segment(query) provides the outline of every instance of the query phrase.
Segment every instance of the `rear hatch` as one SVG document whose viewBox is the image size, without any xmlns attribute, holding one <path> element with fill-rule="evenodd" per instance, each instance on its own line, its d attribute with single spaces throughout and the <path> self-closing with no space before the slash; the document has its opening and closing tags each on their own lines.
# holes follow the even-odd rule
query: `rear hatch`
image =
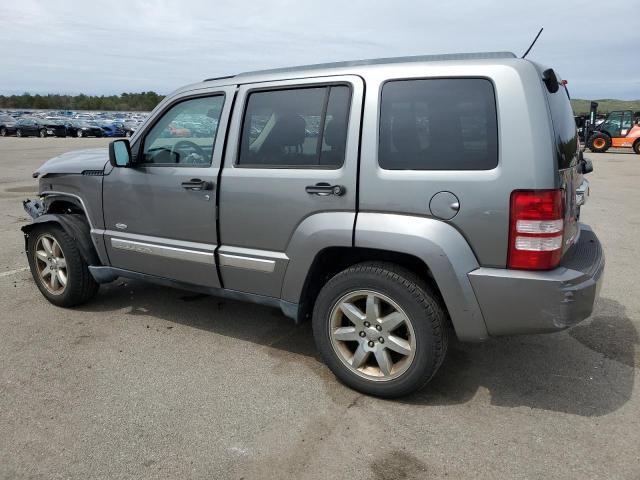
<svg viewBox="0 0 640 480">
<path fill-rule="evenodd" d="M 583 176 L 580 172 L 579 157 L 580 147 L 576 125 L 568 91 L 564 82 L 560 82 L 558 90 L 554 93 L 545 88 L 553 126 L 556 157 L 555 167 L 557 171 L 559 182 L 559 187 L 563 190 L 565 205 L 563 253 L 567 251 L 577 240 L 579 229 L 578 221 L 579 215 L 579 209 L 576 192 L 583 180 Z"/>
</svg>

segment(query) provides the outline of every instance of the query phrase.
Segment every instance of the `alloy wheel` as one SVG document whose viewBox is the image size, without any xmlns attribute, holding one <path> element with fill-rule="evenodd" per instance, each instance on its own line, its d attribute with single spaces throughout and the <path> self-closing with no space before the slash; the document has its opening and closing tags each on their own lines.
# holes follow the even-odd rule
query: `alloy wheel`
<svg viewBox="0 0 640 480">
<path fill-rule="evenodd" d="M 51 294 L 58 295 L 63 293 L 68 283 L 68 273 L 66 260 L 63 252 L 59 244 L 55 238 L 48 234 L 43 234 L 38 238 L 35 248 L 35 256 L 38 275 L 42 284 Z"/>
<path fill-rule="evenodd" d="M 406 372 L 411 365 L 416 351 L 416 337 L 411 321 L 406 313 L 390 298 L 378 292 L 367 290 L 358 290 L 346 294 L 335 303 L 330 315 L 329 334 L 332 347 L 342 362 L 353 372 L 360 376 L 373 381 L 387 381 L 397 378 Z"/>
</svg>

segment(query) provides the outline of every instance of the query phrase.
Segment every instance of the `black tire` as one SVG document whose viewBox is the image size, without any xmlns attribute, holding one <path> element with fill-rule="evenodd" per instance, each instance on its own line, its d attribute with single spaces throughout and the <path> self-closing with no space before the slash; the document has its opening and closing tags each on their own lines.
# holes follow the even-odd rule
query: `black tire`
<svg viewBox="0 0 640 480">
<path fill-rule="evenodd" d="M 1 128 L 0 131 L 0 135 L 1 137 L 5 137 L 7 135 L 7 131 L 6 128 Z"/>
<path fill-rule="evenodd" d="M 40 138 L 45 138 L 47 137 L 47 133 L 45 129 L 41 129 L 39 133 Z"/>
<path fill-rule="evenodd" d="M 17 137 L 22 137 L 22 133 L 21 129 L 17 129 L 16 134 Z"/>
<path fill-rule="evenodd" d="M 31 273 L 38 288 L 46 299 L 53 304 L 62 307 L 72 307 L 86 302 L 96 295 L 99 287 L 89 272 L 87 264 L 82 257 L 73 239 L 58 225 L 51 223 L 37 225 L 30 231 L 27 244 L 27 255 Z M 39 272 L 35 253 L 38 239 L 45 234 L 53 237 L 59 244 L 66 261 L 67 279 L 67 285 L 61 293 L 57 294 L 50 292 L 44 284 Z"/>
<path fill-rule="evenodd" d="M 446 324 L 446 314 L 438 298 L 424 281 L 409 271 L 395 264 L 383 262 L 365 262 L 351 267 L 339 273 L 329 280 L 318 295 L 313 312 L 313 328 L 316 345 L 324 361 L 338 379 L 348 386 L 365 394 L 386 398 L 394 398 L 407 395 L 420 389 L 427 384 L 437 371 L 445 358 L 448 342 Z M 393 300 L 407 314 L 415 334 L 415 351 L 413 359 L 401 376 L 384 381 L 371 380 L 357 374 L 345 365 L 332 345 L 330 334 L 331 313 L 338 301 L 346 295 L 359 290 L 366 290 L 378 292 Z"/>
<path fill-rule="evenodd" d="M 588 140 L 587 146 L 592 152 L 597 153 L 603 153 L 607 151 L 611 146 L 611 137 L 601 132 L 594 132 Z"/>
<path fill-rule="evenodd" d="M 638 140 L 636 140 L 632 147 L 634 152 L 637 154 L 640 154 L 640 139 Z"/>
</svg>

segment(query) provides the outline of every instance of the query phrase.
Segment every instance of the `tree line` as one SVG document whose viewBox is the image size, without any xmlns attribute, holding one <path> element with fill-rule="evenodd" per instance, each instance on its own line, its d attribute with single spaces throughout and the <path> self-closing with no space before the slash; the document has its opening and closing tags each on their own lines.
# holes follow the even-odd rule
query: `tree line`
<svg viewBox="0 0 640 480">
<path fill-rule="evenodd" d="M 77 110 L 128 111 L 150 111 L 165 97 L 152 91 L 137 93 L 123 93 L 119 95 L 102 96 L 78 95 L 68 95 L 50 94 L 44 95 L 25 93 L 21 95 L 4 96 L 0 94 L 0 108 L 23 109 Z M 626 101 L 607 99 L 600 99 L 598 111 L 604 113 L 614 110 L 640 110 L 640 100 Z M 571 103 L 576 115 L 589 113 L 590 100 L 572 99 Z"/>
<path fill-rule="evenodd" d="M 21 95 L 14 95 L 8 96 L 0 95 L 0 108 L 23 109 L 79 110 L 124 111 L 150 111 L 165 97 L 152 91 L 137 93 L 123 93 L 119 95 L 104 96 L 78 95 L 68 95 L 50 94 L 44 95 L 25 93 Z"/>
</svg>

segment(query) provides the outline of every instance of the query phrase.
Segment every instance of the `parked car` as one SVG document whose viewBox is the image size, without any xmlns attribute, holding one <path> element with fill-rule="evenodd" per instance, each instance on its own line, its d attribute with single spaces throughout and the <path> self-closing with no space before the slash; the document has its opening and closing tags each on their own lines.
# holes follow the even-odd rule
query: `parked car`
<svg viewBox="0 0 640 480">
<path fill-rule="evenodd" d="M 34 222 L 23 227 L 30 270 L 40 291 L 54 305 L 70 307 L 90 300 L 100 284 L 125 276 L 276 307 L 297 322 L 310 318 L 318 351 L 333 373 L 345 384 L 367 394 L 393 398 L 415 391 L 431 379 L 445 359 L 450 334 L 470 343 L 507 335 L 552 332 L 573 326 L 591 314 L 603 279 L 604 253 L 596 234 L 579 220 L 588 185 L 584 175 L 593 169 L 580 150 L 567 91 L 554 70 L 508 53 L 427 56 L 322 65 L 244 74 L 188 86 L 165 98 L 133 141 L 116 139 L 107 149 L 82 150 L 51 159 L 37 170 L 41 199 L 24 203 Z M 204 116 L 215 119 L 216 129 L 207 137 L 164 137 L 166 129 Z"/>
<path fill-rule="evenodd" d="M 14 135 L 16 132 L 16 125 L 17 121 L 9 115 L 1 114 L 0 117 L 0 136 L 4 137 L 10 135 Z"/>
<path fill-rule="evenodd" d="M 107 122 L 103 121 L 104 122 L 95 122 L 102 128 L 104 136 L 111 137 L 126 137 L 126 132 L 123 125 L 120 123 L 111 122 Z"/>
<path fill-rule="evenodd" d="M 66 135 L 66 130 L 64 126 L 57 123 L 56 121 L 33 117 L 21 117 L 16 124 L 16 134 L 18 137 L 33 136 L 39 136 L 43 138 L 48 136 L 65 137 Z"/>
<path fill-rule="evenodd" d="M 86 121 L 78 120 L 66 121 L 65 125 L 67 130 L 67 134 L 71 136 L 82 137 L 104 137 L 104 132 L 102 128 L 98 126 L 93 125 Z"/>
</svg>

